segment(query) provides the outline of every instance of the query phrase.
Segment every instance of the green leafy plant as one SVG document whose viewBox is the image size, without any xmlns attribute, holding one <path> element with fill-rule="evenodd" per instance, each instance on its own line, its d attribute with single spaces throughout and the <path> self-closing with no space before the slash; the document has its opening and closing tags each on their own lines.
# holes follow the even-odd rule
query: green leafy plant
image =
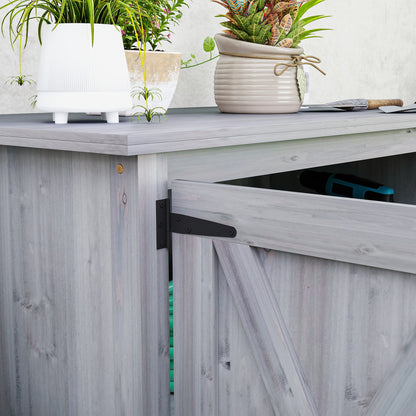
<svg viewBox="0 0 416 416">
<path fill-rule="evenodd" d="M 151 50 L 155 50 L 160 46 L 163 41 L 171 42 L 171 26 L 178 24 L 183 15 L 181 9 L 186 6 L 189 7 L 186 0 L 139 0 L 131 5 L 132 15 L 136 22 L 132 22 L 131 17 L 123 13 L 117 16 L 117 25 L 121 27 L 123 38 L 124 48 L 128 50 L 132 49 L 138 45 L 135 33 L 134 26 L 138 26 L 140 18 L 143 26 L 143 31 L 138 32 L 140 43 Z"/>
<path fill-rule="evenodd" d="M 226 28 L 225 33 L 234 38 L 249 42 L 289 48 L 298 46 L 301 41 L 308 38 L 320 37 L 317 32 L 330 29 L 324 28 L 317 28 L 306 30 L 304 27 L 314 21 L 329 17 L 324 15 L 315 15 L 304 18 L 305 13 L 311 8 L 325 0 L 288 0 L 284 1 L 278 0 L 211 0 L 223 6 L 227 9 L 227 13 L 219 16 L 228 19 L 220 24 Z"/>
<path fill-rule="evenodd" d="M 209 58 L 199 62 L 196 57 L 195 54 L 191 54 L 189 59 L 185 61 L 181 59 L 181 69 L 185 69 L 195 67 L 209 62 L 218 58 L 219 56 L 218 54 L 214 56 L 213 57 L 213 52 L 215 49 L 215 42 L 213 38 L 209 36 L 204 39 L 203 46 L 203 48 L 204 52 L 209 53 Z"/>
</svg>

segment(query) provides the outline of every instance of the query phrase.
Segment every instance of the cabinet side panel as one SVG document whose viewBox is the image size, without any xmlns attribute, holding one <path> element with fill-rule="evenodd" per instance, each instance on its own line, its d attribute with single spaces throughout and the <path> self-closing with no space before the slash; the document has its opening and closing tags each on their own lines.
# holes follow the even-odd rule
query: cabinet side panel
<svg viewBox="0 0 416 416">
<path fill-rule="evenodd" d="M 10 220 L 10 208 L 8 195 L 9 191 L 8 183 L 9 179 L 8 170 L 8 156 L 6 147 L 0 147 L 0 193 L 1 197 L 0 206 L 0 415 L 9 415 L 16 404 L 16 378 L 15 361 L 13 353 L 15 348 L 14 343 L 13 320 L 13 288 L 11 276 L 11 256 L 10 241 L 11 237 Z"/>
<path fill-rule="evenodd" d="M 74 267 L 75 275 L 67 277 L 67 286 L 74 299 L 67 298 L 70 302 L 67 319 L 73 327 L 76 345 L 71 341 L 71 354 L 68 358 L 76 385 L 71 385 L 70 397 L 73 393 L 77 398 L 76 403 L 69 403 L 71 415 L 76 409 L 77 414 L 116 414 L 115 407 L 116 390 L 114 385 L 115 375 L 115 367 L 119 365 L 114 359 L 113 306 L 113 294 L 111 244 L 111 211 L 109 161 L 109 156 L 87 154 L 77 154 L 72 157 L 72 189 L 73 201 L 72 210 L 73 220 L 67 225 L 73 227 L 74 243 L 73 247 L 74 257 L 68 261 L 67 268 Z M 72 361 L 77 365 L 72 368 Z"/>
<path fill-rule="evenodd" d="M 115 404 L 112 310 L 111 250 L 110 225 L 109 164 L 106 156 L 27 149 L 7 148 L 8 179 L 5 185 L 3 174 L 1 182 L 2 214 L 1 226 L 2 293 L 6 292 L 7 301 L 1 306 L 7 310 L 1 319 L 1 330 L 8 342 L 2 346 L 2 355 L 7 373 L 6 378 L 11 414 L 52 416 L 59 415 L 115 415 Z M 2 171 L 6 168 L 2 160 Z"/>
</svg>

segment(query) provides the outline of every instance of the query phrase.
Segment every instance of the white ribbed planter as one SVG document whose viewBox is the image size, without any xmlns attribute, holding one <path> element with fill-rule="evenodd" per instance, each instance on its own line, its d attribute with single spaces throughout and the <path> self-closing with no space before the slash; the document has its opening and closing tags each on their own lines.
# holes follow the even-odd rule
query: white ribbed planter
<svg viewBox="0 0 416 416">
<path fill-rule="evenodd" d="M 181 53 L 173 52 L 151 51 L 146 51 L 146 58 L 147 89 L 159 91 L 160 97 L 155 95 L 153 100 L 148 103 L 151 108 L 159 107 L 157 111 L 164 114 L 169 107 L 176 89 L 179 77 L 181 64 Z M 132 91 L 144 86 L 143 70 L 138 50 L 125 50 Z M 142 109 L 134 106 L 145 105 L 144 99 L 133 95 L 131 109 L 120 114 L 122 115 L 129 116 L 142 111 Z"/>
<path fill-rule="evenodd" d="M 52 31 L 52 24 L 48 27 L 42 37 L 42 44 L 38 80 L 37 105 L 38 109 L 54 113 L 54 119 L 56 123 L 66 123 L 70 112 L 96 112 L 103 113 L 108 123 L 118 123 L 118 112 L 127 109 L 131 106 L 129 78 L 120 31 L 114 25 L 94 24 L 94 46 L 91 41 L 91 28 L 89 24 L 60 24 Z"/>
<path fill-rule="evenodd" d="M 296 77 L 297 68 L 289 68 L 280 76 L 275 76 L 274 69 L 277 63 L 289 63 L 291 57 L 298 56 L 303 53 L 303 48 L 283 48 L 240 41 L 222 34 L 218 34 L 214 37 L 221 55 L 216 66 L 214 82 L 215 101 L 221 111 L 231 113 L 293 113 L 299 111 L 301 104 Z M 231 55 L 242 55 L 251 57 L 229 56 Z"/>
</svg>

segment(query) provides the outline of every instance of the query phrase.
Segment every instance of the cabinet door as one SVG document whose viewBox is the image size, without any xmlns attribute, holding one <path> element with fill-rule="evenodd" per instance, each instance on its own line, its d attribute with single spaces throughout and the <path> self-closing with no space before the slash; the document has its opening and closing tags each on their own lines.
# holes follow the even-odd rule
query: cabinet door
<svg viewBox="0 0 416 416">
<path fill-rule="evenodd" d="M 283 416 L 302 415 L 352 416 L 357 415 L 407 415 L 416 413 L 416 344 L 413 333 L 416 323 L 416 308 L 413 301 L 416 295 L 416 207 L 412 206 L 225 185 L 180 181 L 174 181 L 172 188 L 172 212 L 236 227 L 237 235 L 232 239 L 174 234 L 175 350 L 175 400 L 177 413 L 183 415 L 279 415 Z"/>
</svg>

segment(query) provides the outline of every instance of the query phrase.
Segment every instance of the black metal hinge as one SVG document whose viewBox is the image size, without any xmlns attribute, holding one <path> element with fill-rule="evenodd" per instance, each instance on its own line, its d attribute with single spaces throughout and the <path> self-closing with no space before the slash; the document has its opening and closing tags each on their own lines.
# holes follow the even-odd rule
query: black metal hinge
<svg viewBox="0 0 416 416">
<path fill-rule="evenodd" d="M 156 200 L 157 243 L 157 249 L 167 248 L 169 246 L 170 232 L 211 237 L 220 237 L 233 238 L 237 235 L 237 231 L 234 227 L 198 218 L 170 212 L 170 199 Z"/>
</svg>

